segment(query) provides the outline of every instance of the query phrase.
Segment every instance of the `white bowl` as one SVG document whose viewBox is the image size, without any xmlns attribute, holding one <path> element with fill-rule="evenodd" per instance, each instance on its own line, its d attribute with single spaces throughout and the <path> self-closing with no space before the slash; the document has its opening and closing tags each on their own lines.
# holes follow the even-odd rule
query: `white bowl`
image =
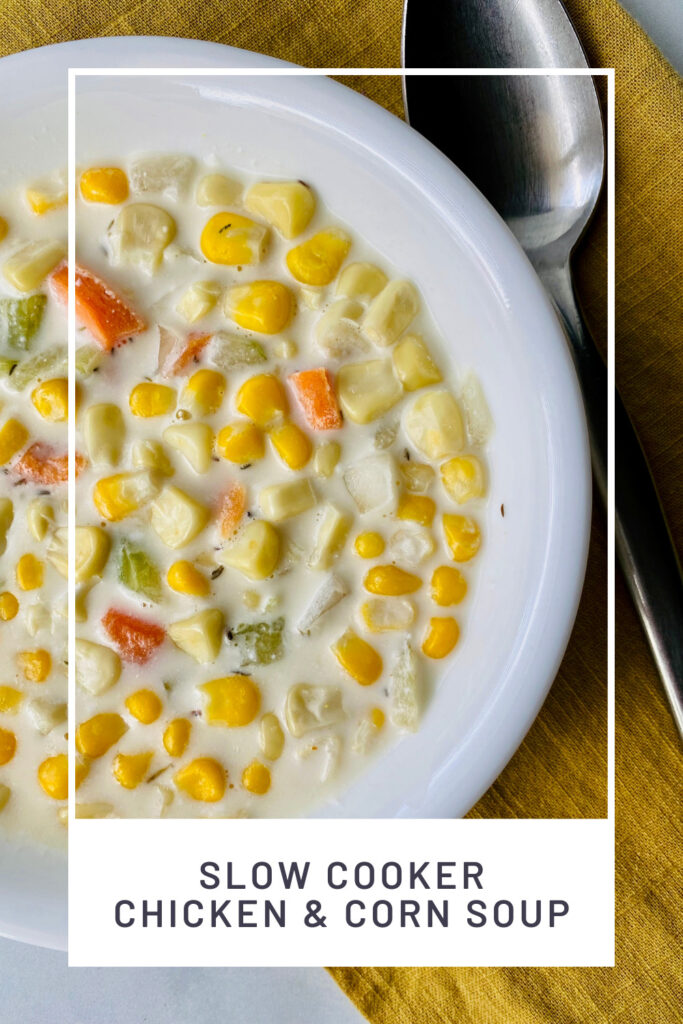
<svg viewBox="0 0 683 1024">
<path fill-rule="evenodd" d="M 456 659 L 434 695 L 418 733 L 401 741 L 320 815 L 347 817 L 450 817 L 464 814 L 497 776 L 516 749 L 539 710 L 556 673 L 572 627 L 584 575 L 590 520 L 590 469 L 582 402 L 566 342 L 544 291 L 510 232 L 470 182 L 441 154 L 405 124 L 346 87 L 325 78 L 236 75 L 216 77 L 79 79 L 78 91 L 78 158 L 85 162 L 150 148 L 210 154 L 244 169 L 311 179 L 323 192 L 327 205 L 416 281 L 458 366 L 472 366 L 481 378 L 497 428 L 488 453 L 493 491 L 486 515 L 485 536 L 466 633 Z M 46 80 L 63 89 L 60 75 L 65 66 L 277 67 L 281 65 L 242 51 L 184 40 L 135 38 L 99 40 L 50 48 L 0 62 L 0 75 L 16 74 L 2 118 Z M 455 337 L 448 330 L 454 321 L 461 325 Z"/>
</svg>

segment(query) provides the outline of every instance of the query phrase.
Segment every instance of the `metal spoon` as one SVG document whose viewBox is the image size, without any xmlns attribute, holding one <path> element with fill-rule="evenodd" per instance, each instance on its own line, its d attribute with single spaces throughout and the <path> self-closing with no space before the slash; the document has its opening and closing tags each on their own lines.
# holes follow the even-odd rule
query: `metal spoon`
<svg viewBox="0 0 683 1024">
<path fill-rule="evenodd" d="M 591 76 L 436 76 L 404 75 L 404 105 L 410 123 L 451 158 L 477 186 L 508 223 L 550 294 L 570 341 L 583 396 L 590 437 L 594 477 L 603 500 L 607 502 L 607 371 L 581 314 L 572 282 L 571 258 L 596 206 L 604 175 L 604 133 L 598 97 Z M 587 61 L 571 23 L 560 0 L 432 0 L 428 12 L 421 0 L 405 0 L 403 42 L 403 67 L 510 68 L 587 67 Z M 683 732 L 683 583 L 680 566 L 643 450 L 618 393 L 615 402 L 616 452 L 615 532 L 618 556 L 647 636 L 681 736 Z"/>
</svg>

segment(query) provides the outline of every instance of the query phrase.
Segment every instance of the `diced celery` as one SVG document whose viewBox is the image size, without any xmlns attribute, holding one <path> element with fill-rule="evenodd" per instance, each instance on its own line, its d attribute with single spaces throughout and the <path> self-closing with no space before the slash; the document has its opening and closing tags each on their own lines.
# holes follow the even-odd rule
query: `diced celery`
<svg viewBox="0 0 683 1024">
<path fill-rule="evenodd" d="M 22 391 L 29 385 L 40 379 L 50 379 L 54 377 L 67 376 L 67 349 L 65 345 L 54 345 L 30 358 L 20 361 L 7 381 L 8 386 L 17 391 Z"/>
<path fill-rule="evenodd" d="M 267 356 L 262 345 L 257 341 L 224 332 L 217 332 L 212 339 L 210 354 L 211 361 L 219 368 L 226 371 L 237 367 L 253 365 L 267 361 Z"/>
<path fill-rule="evenodd" d="M 3 357 L 0 357 L 0 377 L 9 377 L 17 365 L 17 360 Z"/>
<path fill-rule="evenodd" d="M 75 366 L 77 374 L 82 377 L 89 377 L 102 363 L 106 352 L 98 346 L 86 344 L 81 346 L 76 350 L 75 357 Z"/>
<path fill-rule="evenodd" d="M 47 301 L 46 295 L 36 294 L 21 299 L 7 298 L 0 299 L 0 341 L 5 343 L 15 350 L 28 350 L 31 341 L 39 329 L 42 321 Z"/>
<path fill-rule="evenodd" d="M 144 551 L 124 542 L 121 546 L 119 552 L 118 568 L 119 580 L 132 591 L 143 595 L 155 602 L 160 601 L 162 596 L 161 578 L 158 568 Z"/>
<path fill-rule="evenodd" d="M 264 621 L 256 623 L 241 624 L 228 632 L 228 637 L 236 647 L 239 653 L 242 666 L 253 664 L 268 664 L 281 658 L 284 652 L 282 638 L 285 621 L 282 616 L 272 621 Z"/>
</svg>

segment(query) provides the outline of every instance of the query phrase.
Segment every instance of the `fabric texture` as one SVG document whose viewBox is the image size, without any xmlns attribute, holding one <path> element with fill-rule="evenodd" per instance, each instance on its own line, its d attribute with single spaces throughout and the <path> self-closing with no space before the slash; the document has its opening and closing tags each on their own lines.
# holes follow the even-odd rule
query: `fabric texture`
<svg viewBox="0 0 683 1024">
<path fill-rule="evenodd" d="M 677 736 L 637 619 L 622 581 L 617 578 L 617 967 L 613 969 L 501 969 L 331 968 L 335 978 L 369 1020 L 379 1024 L 671 1024 L 679 1018 L 683 999 L 678 893 L 680 874 L 680 754 Z M 566 0 L 593 67 L 616 67 L 617 285 L 616 308 L 617 380 L 647 452 L 678 548 L 683 544 L 683 345 L 680 334 L 683 275 L 682 216 L 683 90 L 681 80 L 615 0 Z M 0 11 L 0 55 L 68 39 L 125 34 L 183 36 L 221 42 L 317 67 L 395 67 L 399 66 L 402 0 L 77 0 L 5 0 Z M 603 511 L 596 507 L 586 584 L 573 635 L 559 675 L 539 716 L 513 760 L 470 814 L 479 817 L 600 817 L 606 813 L 606 539 Z M 602 349 L 606 346 L 605 204 L 594 219 L 577 263 L 578 287 L 587 318 Z M 344 81 L 401 115 L 400 79 L 359 77 Z"/>
</svg>

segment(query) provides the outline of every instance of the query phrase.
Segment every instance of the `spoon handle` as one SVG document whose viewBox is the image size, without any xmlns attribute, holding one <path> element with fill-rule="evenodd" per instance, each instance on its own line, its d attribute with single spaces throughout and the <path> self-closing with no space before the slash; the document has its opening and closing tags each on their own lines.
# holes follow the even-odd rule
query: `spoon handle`
<svg viewBox="0 0 683 1024">
<path fill-rule="evenodd" d="M 615 398 L 615 539 L 618 558 L 647 637 L 679 731 L 683 738 L 683 580 L 677 554 L 645 455 L 635 429 L 617 391 Z M 580 312 L 568 268 L 562 272 L 541 273 L 571 342 L 577 372 L 582 389 L 590 439 L 594 476 L 604 501 L 607 491 L 606 368 Z"/>
</svg>

